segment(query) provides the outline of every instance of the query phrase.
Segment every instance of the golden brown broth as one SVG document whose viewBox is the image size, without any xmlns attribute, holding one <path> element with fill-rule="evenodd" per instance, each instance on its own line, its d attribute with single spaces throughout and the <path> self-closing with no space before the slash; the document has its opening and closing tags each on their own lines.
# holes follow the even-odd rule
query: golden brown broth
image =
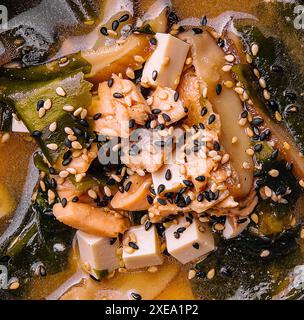
<svg viewBox="0 0 304 320">
<path fill-rule="evenodd" d="M 26 141 L 19 134 L 12 134 L 9 142 L 4 145 L 0 146 L 0 183 L 4 183 L 9 190 L 14 196 L 17 202 L 21 195 L 27 171 L 28 162 L 35 148 L 34 144 Z M 208 17 L 214 17 L 226 11 L 239 11 L 252 14 L 256 14 L 256 6 L 263 1 L 259 0 L 253 0 L 249 1 L 243 0 L 172 0 L 173 6 L 175 11 L 181 19 L 191 17 L 195 11 L 195 17 L 200 17 L 204 15 Z M 66 271 L 55 275 L 50 275 L 43 278 L 38 278 L 34 280 L 31 286 L 28 298 L 37 299 L 45 298 L 48 295 L 62 283 L 70 277 L 76 269 L 75 262 L 72 258 L 69 266 Z M 189 282 L 187 279 L 185 270 L 182 268 L 175 278 L 160 295 L 156 299 L 194 299 Z M 139 14 L 145 12 L 155 0 L 141 0 L 137 2 Z M 0 223 L 0 233 L 7 224 L 2 222 L 2 229 Z M 123 276 L 132 280 L 132 274 Z M 117 280 L 113 279 L 113 284 L 117 283 Z M 111 280 L 109 280 L 107 285 L 111 284 Z"/>
</svg>

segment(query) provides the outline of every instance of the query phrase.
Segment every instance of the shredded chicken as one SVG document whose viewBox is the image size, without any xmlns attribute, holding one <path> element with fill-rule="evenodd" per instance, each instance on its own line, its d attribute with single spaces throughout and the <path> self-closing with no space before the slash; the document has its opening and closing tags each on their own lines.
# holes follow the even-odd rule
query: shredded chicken
<svg viewBox="0 0 304 320">
<path fill-rule="evenodd" d="M 94 121 L 93 126 L 94 131 L 95 131 L 102 135 L 109 136 L 117 136 L 125 138 L 129 138 L 129 125 L 131 120 L 140 125 L 144 125 L 148 118 L 148 114 L 150 113 L 150 109 L 145 100 L 133 82 L 121 78 L 114 74 L 112 75 L 113 83 L 111 87 L 108 82 L 104 82 L 99 85 L 98 93 L 99 99 L 94 101 L 93 105 L 90 111 L 91 116 L 93 116 L 100 113 L 100 118 Z"/>
</svg>

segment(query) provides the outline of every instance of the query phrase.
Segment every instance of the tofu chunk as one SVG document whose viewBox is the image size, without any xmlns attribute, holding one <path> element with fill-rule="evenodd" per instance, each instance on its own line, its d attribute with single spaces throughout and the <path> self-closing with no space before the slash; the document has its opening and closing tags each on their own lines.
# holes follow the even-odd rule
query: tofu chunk
<svg viewBox="0 0 304 320">
<path fill-rule="evenodd" d="M 176 89 L 179 83 L 179 81 L 184 65 L 186 59 L 190 48 L 189 44 L 169 34 L 162 33 L 158 33 L 154 36 L 157 40 L 157 47 L 149 59 L 146 63 L 143 71 L 142 82 L 147 82 L 150 86 L 155 87 L 157 86 L 168 87 L 172 89 Z"/>
<path fill-rule="evenodd" d="M 167 245 L 167 249 L 170 255 L 171 255 L 183 264 L 190 262 L 204 256 L 215 249 L 214 239 L 211 231 L 208 225 L 200 223 L 197 219 L 193 219 L 193 222 L 182 232 L 180 232 L 184 226 L 187 221 L 185 217 L 179 218 L 179 225 L 174 224 L 169 227 L 165 232 L 166 239 Z"/>
<path fill-rule="evenodd" d="M 244 220 L 242 223 L 238 223 L 234 217 L 227 217 L 225 224 L 225 228 L 223 232 L 223 237 L 226 239 L 231 239 L 236 237 L 242 233 L 247 227 L 250 222 L 250 219 L 248 218 L 244 218 Z"/>
<path fill-rule="evenodd" d="M 83 264 L 89 266 L 89 270 L 91 275 L 98 279 L 100 279 L 108 273 L 110 273 L 119 267 L 119 257 L 117 254 L 117 250 L 119 246 L 118 238 L 114 243 L 114 240 L 110 238 L 96 236 L 88 234 L 79 230 L 78 230 L 76 234 L 78 242 L 80 258 Z"/>
<path fill-rule="evenodd" d="M 181 169 L 181 164 L 172 163 L 171 164 L 167 164 L 162 167 L 161 169 L 156 172 L 152 173 L 152 177 L 154 189 L 157 190 L 160 185 L 164 185 L 165 187 L 165 192 L 174 192 L 184 187 L 183 180 L 185 180 L 186 179 L 184 175 L 180 173 Z M 172 176 L 170 180 L 166 180 L 166 173 L 168 170 L 170 171 Z"/>
<path fill-rule="evenodd" d="M 17 120 L 13 118 L 12 123 L 12 130 L 13 132 L 24 133 L 29 133 L 28 129 L 26 127 L 22 121 L 17 121 Z"/>
<path fill-rule="evenodd" d="M 160 243 L 156 228 L 154 224 L 150 229 L 146 231 L 144 225 L 131 227 L 124 235 L 123 245 L 124 245 L 122 257 L 124 262 L 127 269 L 136 269 L 159 265 L 163 263 L 163 257 L 161 253 L 160 247 Z M 134 239 L 136 239 L 136 244 L 139 248 L 132 251 L 134 252 L 127 252 L 129 247 L 128 242 L 134 242 Z"/>
</svg>

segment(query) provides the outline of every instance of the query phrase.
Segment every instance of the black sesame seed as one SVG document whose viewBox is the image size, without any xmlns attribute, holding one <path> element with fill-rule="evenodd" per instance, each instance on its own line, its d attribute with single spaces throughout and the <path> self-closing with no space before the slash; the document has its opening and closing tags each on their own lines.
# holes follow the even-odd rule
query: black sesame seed
<svg viewBox="0 0 304 320">
<path fill-rule="evenodd" d="M 73 127 L 72 129 L 75 135 L 78 136 L 82 136 L 83 135 L 83 131 L 80 129 L 76 127 Z"/>
<path fill-rule="evenodd" d="M 125 189 L 124 191 L 124 186 L 122 185 L 121 184 L 118 188 L 118 189 L 120 193 L 124 193 Z"/>
<path fill-rule="evenodd" d="M 150 205 L 154 204 L 153 203 L 153 199 L 152 196 L 148 195 L 147 196 L 147 200 Z"/>
<path fill-rule="evenodd" d="M 77 196 L 76 196 L 72 198 L 72 202 L 75 203 L 79 201 L 79 197 Z"/>
<path fill-rule="evenodd" d="M 108 81 L 108 87 L 111 88 L 112 87 L 114 83 L 114 79 L 112 78 L 111 77 Z"/>
<path fill-rule="evenodd" d="M 224 276 L 230 278 L 231 278 L 233 274 L 231 269 L 227 267 L 223 267 L 220 269 L 220 273 Z"/>
<path fill-rule="evenodd" d="M 277 111 L 279 108 L 279 106 L 277 102 L 273 100 L 270 100 L 268 103 L 269 108 L 274 111 Z"/>
<path fill-rule="evenodd" d="M 142 300 L 142 296 L 140 294 L 133 292 L 132 291 L 131 295 L 134 300 Z"/>
<path fill-rule="evenodd" d="M 194 179 L 199 182 L 204 182 L 206 179 L 206 177 L 204 176 L 199 176 Z"/>
<path fill-rule="evenodd" d="M 203 123 L 199 123 L 199 125 L 200 129 L 205 130 L 205 125 Z"/>
<path fill-rule="evenodd" d="M 202 34 L 203 32 L 204 31 L 200 28 L 195 27 L 191 29 L 193 30 L 192 31 L 196 34 Z"/>
<path fill-rule="evenodd" d="M 153 187 L 151 185 L 149 189 L 149 190 L 151 194 L 155 196 L 156 194 L 156 193 Z"/>
<path fill-rule="evenodd" d="M 155 69 L 152 73 L 152 77 L 153 81 L 157 81 L 156 80 L 158 76 L 158 71 L 156 70 Z"/>
<path fill-rule="evenodd" d="M 178 232 L 174 232 L 174 234 L 173 234 L 176 239 L 179 239 L 180 238 L 180 234 Z"/>
<path fill-rule="evenodd" d="M 151 113 L 152 111 L 152 114 L 155 114 L 156 115 L 161 113 L 161 110 L 156 108 L 157 109 L 152 109 Z"/>
<path fill-rule="evenodd" d="M 61 203 L 63 208 L 65 208 L 67 204 L 67 199 L 66 198 L 62 198 Z"/>
<path fill-rule="evenodd" d="M 130 15 L 128 14 L 124 14 L 124 15 L 120 17 L 119 22 L 122 22 L 120 23 L 127 21 L 130 17 Z"/>
<path fill-rule="evenodd" d="M 118 29 L 119 25 L 119 21 L 118 20 L 114 20 L 112 24 L 112 30 L 115 31 Z"/>
<path fill-rule="evenodd" d="M 54 175 L 56 172 L 54 168 L 53 167 L 49 167 L 49 173 L 52 175 Z"/>
<path fill-rule="evenodd" d="M 178 193 L 181 195 L 185 193 L 188 189 L 187 187 L 182 187 L 184 188 L 180 189 Z"/>
<path fill-rule="evenodd" d="M 31 135 L 32 137 L 37 138 L 41 137 L 42 136 L 42 132 L 37 130 L 36 130 L 32 132 Z"/>
<path fill-rule="evenodd" d="M 248 111 L 246 110 L 241 113 L 241 118 L 247 118 L 248 116 Z"/>
<path fill-rule="evenodd" d="M 186 206 L 189 206 L 192 201 L 190 197 L 191 196 L 187 196 L 185 199 L 185 202 Z"/>
<path fill-rule="evenodd" d="M 214 145 L 213 143 L 214 149 L 216 151 L 220 151 L 221 150 L 221 146 L 218 141 L 214 141 Z"/>
<path fill-rule="evenodd" d="M 176 91 L 175 90 L 174 97 L 174 101 L 177 102 L 179 98 L 179 93 Z"/>
<path fill-rule="evenodd" d="M 53 177 L 51 180 L 51 188 L 55 190 L 57 187 L 57 183 L 55 179 Z"/>
<path fill-rule="evenodd" d="M 44 100 L 38 100 L 37 103 L 37 111 L 39 111 L 44 105 Z"/>
<path fill-rule="evenodd" d="M 286 163 L 286 168 L 288 171 L 292 171 L 293 167 L 293 164 L 291 163 Z"/>
<path fill-rule="evenodd" d="M 217 95 L 220 95 L 222 91 L 222 85 L 221 84 L 217 84 L 216 87 L 216 91 Z"/>
<path fill-rule="evenodd" d="M 259 128 L 254 126 L 253 129 L 253 131 L 256 136 L 260 136 L 260 132 Z"/>
<path fill-rule="evenodd" d="M 157 198 L 157 202 L 158 200 L 159 204 L 164 205 L 168 204 L 167 203 L 167 201 L 166 200 L 161 198 Z"/>
<path fill-rule="evenodd" d="M 129 191 L 132 184 L 132 181 L 129 181 L 125 186 L 125 192 L 128 192 Z"/>
<path fill-rule="evenodd" d="M 168 16 L 168 17 L 170 24 L 174 24 L 178 22 L 178 18 L 176 14 L 174 12 L 170 12 Z"/>
<path fill-rule="evenodd" d="M 80 125 L 86 128 L 90 127 L 89 126 L 89 123 L 86 121 L 88 120 L 82 119 L 79 120 Z"/>
<path fill-rule="evenodd" d="M 186 228 L 184 227 L 180 227 L 175 231 L 180 234 L 182 234 L 185 230 L 186 232 Z"/>
<path fill-rule="evenodd" d="M 200 271 L 196 273 L 196 276 L 201 279 L 207 278 L 206 277 L 206 273 L 204 271 Z"/>
<path fill-rule="evenodd" d="M 100 33 L 105 36 L 108 36 L 108 32 L 106 27 L 102 27 L 100 30 Z"/>
<path fill-rule="evenodd" d="M 100 207 L 102 207 L 103 208 L 108 206 L 108 201 L 99 201 L 98 203 L 97 201 L 97 206 Z"/>
<path fill-rule="evenodd" d="M 165 189 L 165 185 L 161 184 L 160 184 L 157 189 L 157 194 L 161 194 Z"/>
<path fill-rule="evenodd" d="M 279 154 L 279 150 L 277 149 L 273 151 L 270 157 L 271 159 L 272 160 L 278 159 L 277 158 Z"/>
<path fill-rule="evenodd" d="M 164 130 L 165 129 L 165 125 L 163 124 L 158 125 L 155 129 L 158 130 Z"/>
<path fill-rule="evenodd" d="M 170 122 L 171 120 L 170 116 L 168 114 L 164 113 L 162 115 L 163 119 L 167 122 Z"/>
<path fill-rule="evenodd" d="M 202 17 L 200 22 L 202 26 L 206 26 L 208 22 L 207 18 L 208 17 L 204 16 Z"/>
<path fill-rule="evenodd" d="M 254 151 L 257 152 L 261 152 L 263 148 L 263 144 L 256 144 L 254 147 Z"/>
<path fill-rule="evenodd" d="M 131 241 L 131 242 L 128 243 L 128 245 L 132 248 L 136 250 L 140 249 L 139 248 L 137 244 Z"/>
<path fill-rule="evenodd" d="M 193 188 L 194 186 L 193 182 L 189 180 L 183 180 L 183 182 L 186 187 Z"/>
<path fill-rule="evenodd" d="M 120 99 L 124 98 L 124 95 L 122 93 L 116 92 L 113 94 L 114 99 L 115 98 Z"/>
<path fill-rule="evenodd" d="M 116 244 L 115 243 L 117 240 L 117 238 L 111 238 L 109 244 L 110 242 L 110 245 Z"/>
<path fill-rule="evenodd" d="M 134 128 L 135 124 L 135 120 L 134 119 L 130 119 L 129 122 L 129 127 L 130 129 Z"/>
<path fill-rule="evenodd" d="M 144 225 L 146 232 L 147 230 L 148 232 L 149 228 L 150 230 L 153 224 L 150 220 L 147 220 Z"/>
<path fill-rule="evenodd" d="M 193 248 L 195 248 L 197 250 L 200 248 L 199 243 L 194 243 L 192 244 Z"/>
<path fill-rule="evenodd" d="M 172 173 L 170 169 L 167 169 L 166 173 L 165 174 L 165 178 L 167 181 L 171 180 L 172 176 Z"/>
<path fill-rule="evenodd" d="M 218 38 L 217 43 L 220 48 L 226 47 L 225 46 L 225 40 L 221 38 Z"/>
<path fill-rule="evenodd" d="M 246 222 L 247 222 L 247 218 L 241 218 L 237 220 L 237 224 L 242 224 Z"/>
<path fill-rule="evenodd" d="M 256 126 L 260 126 L 264 121 L 263 119 L 259 117 L 255 117 L 252 121 L 252 125 Z"/>
<path fill-rule="evenodd" d="M 156 45 L 157 43 L 157 39 L 153 37 L 150 39 L 150 44 L 152 45 Z"/>
<path fill-rule="evenodd" d="M 188 113 L 189 109 L 186 107 L 184 107 L 184 112 L 187 113 Z"/>
<path fill-rule="evenodd" d="M 39 275 L 43 277 L 45 277 L 47 274 L 45 266 L 41 265 L 39 267 Z"/>
<path fill-rule="evenodd" d="M 101 113 L 97 113 L 93 116 L 93 120 L 95 120 L 95 121 L 101 118 L 102 114 Z"/>
<path fill-rule="evenodd" d="M 72 159 L 71 157 L 69 158 L 68 158 L 62 161 L 62 165 L 65 166 L 69 165 L 71 163 Z"/>
<path fill-rule="evenodd" d="M 71 157 L 72 156 L 72 152 L 73 151 L 69 150 L 63 154 L 63 160 L 65 160 Z"/>
<path fill-rule="evenodd" d="M 208 124 L 210 125 L 214 122 L 216 118 L 214 114 L 211 114 L 208 119 Z"/>
</svg>

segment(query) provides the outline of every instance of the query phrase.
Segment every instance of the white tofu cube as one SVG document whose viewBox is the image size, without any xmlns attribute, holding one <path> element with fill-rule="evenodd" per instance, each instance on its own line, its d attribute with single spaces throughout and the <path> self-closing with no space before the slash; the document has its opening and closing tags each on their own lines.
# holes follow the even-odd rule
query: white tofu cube
<svg viewBox="0 0 304 320">
<path fill-rule="evenodd" d="M 150 229 L 146 231 L 144 225 L 131 227 L 124 235 L 124 240 L 135 236 L 138 249 L 131 253 L 126 252 L 124 247 L 122 257 L 124 262 L 127 269 L 136 269 L 158 265 L 163 264 L 163 257 L 161 253 L 160 247 L 160 243 L 156 228 L 153 224 Z"/>
<path fill-rule="evenodd" d="M 227 217 L 226 221 L 225 222 L 225 228 L 223 231 L 223 237 L 226 239 L 231 239 L 236 237 L 244 231 L 247 227 L 250 222 L 250 219 L 248 218 L 244 218 L 244 222 L 238 224 L 235 218 Z"/>
<path fill-rule="evenodd" d="M 179 224 L 172 224 L 165 232 L 166 239 L 167 245 L 167 249 L 170 255 L 171 255 L 183 264 L 190 262 L 204 256 L 215 249 L 214 239 L 211 230 L 208 225 L 200 223 L 197 219 L 193 219 L 193 222 L 184 230 L 182 229 L 187 221 L 185 217 L 181 217 L 179 220 Z"/>
<path fill-rule="evenodd" d="M 12 130 L 13 132 L 24 133 L 29 133 L 28 129 L 26 127 L 22 121 L 17 121 L 17 120 L 13 118 L 12 123 Z"/>
<path fill-rule="evenodd" d="M 90 266 L 90 272 L 95 278 L 100 279 L 104 275 L 113 271 L 119 267 L 119 257 L 117 254 L 117 250 L 119 246 L 118 238 L 113 244 L 113 239 L 104 237 L 94 236 L 78 230 L 76 234 L 78 242 L 80 258 L 82 263 Z"/>
<path fill-rule="evenodd" d="M 157 171 L 152 173 L 152 177 L 154 189 L 157 190 L 160 185 L 164 185 L 165 187 L 165 192 L 177 191 L 183 187 L 184 187 L 183 180 L 186 180 L 185 176 L 180 173 L 180 168 L 182 167 L 178 164 L 176 164 L 172 163 L 174 164 L 169 164 L 165 165 L 159 170 Z M 170 170 L 172 176 L 170 180 L 166 180 L 166 174 L 167 170 Z"/>
<path fill-rule="evenodd" d="M 154 87 L 159 86 L 173 88 L 171 89 L 176 89 L 179 83 L 179 79 L 181 75 L 184 65 L 186 59 L 190 48 L 189 44 L 169 34 L 162 33 L 158 33 L 154 36 L 157 40 L 157 47 L 156 49 L 146 63 L 143 72 L 142 81 L 147 83 Z"/>
</svg>

